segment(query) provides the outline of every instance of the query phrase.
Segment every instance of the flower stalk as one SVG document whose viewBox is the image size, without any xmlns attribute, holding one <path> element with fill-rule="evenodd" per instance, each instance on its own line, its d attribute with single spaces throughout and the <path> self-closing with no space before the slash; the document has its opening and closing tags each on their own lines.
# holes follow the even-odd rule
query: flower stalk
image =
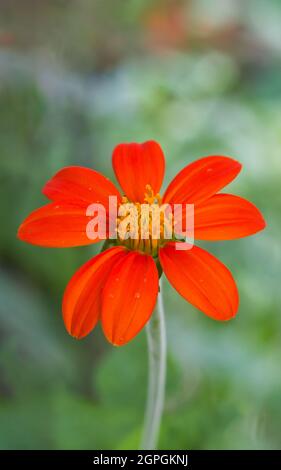
<svg viewBox="0 0 281 470">
<path fill-rule="evenodd" d="M 148 391 L 146 408 L 143 434 L 141 446 L 141 450 L 153 450 L 157 448 L 158 437 L 164 404 L 166 376 L 166 340 L 165 317 L 162 289 L 162 282 L 160 278 L 159 289 L 159 293 L 156 308 L 149 322 L 146 327 L 148 348 L 149 368 L 148 387 Z"/>
</svg>

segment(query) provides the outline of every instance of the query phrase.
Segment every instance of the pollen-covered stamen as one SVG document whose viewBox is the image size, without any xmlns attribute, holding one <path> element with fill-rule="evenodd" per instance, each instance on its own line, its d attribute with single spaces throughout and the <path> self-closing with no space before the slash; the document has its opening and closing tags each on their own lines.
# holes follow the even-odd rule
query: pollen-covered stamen
<svg viewBox="0 0 281 470">
<path fill-rule="evenodd" d="M 162 205 L 162 199 L 159 193 L 155 194 L 152 188 L 148 183 L 146 186 L 146 190 L 144 200 L 147 203 L 151 205 L 154 204 Z"/>
<path fill-rule="evenodd" d="M 135 202 L 137 203 L 130 202 L 126 196 L 123 197 L 121 205 L 119 206 L 117 222 L 117 237 L 119 244 L 125 245 L 127 248 L 144 252 L 153 256 L 157 256 L 159 247 L 167 240 L 172 239 L 174 234 L 173 227 L 173 215 L 168 205 L 162 205 L 162 200 L 160 194 L 155 194 L 150 185 L 147 185 L 143 203 Z"/>
</svg>

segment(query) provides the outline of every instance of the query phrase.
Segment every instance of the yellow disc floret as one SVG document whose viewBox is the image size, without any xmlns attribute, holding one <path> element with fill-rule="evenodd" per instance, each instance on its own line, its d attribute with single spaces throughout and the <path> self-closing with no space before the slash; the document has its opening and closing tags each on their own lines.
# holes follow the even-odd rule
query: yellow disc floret
<svg viewBox="0 0 281 470">
<path fill-rule="evenodd" d="M 130 202 L 126 196 L 122 197 L 122 202 L 119 207 L 117 222 L 117 237 L 118 243 L 127 247 L 127 248 L 144 252 L 153 256 L 157 256 L 159 247 L 163 245 L 165 241 L 173 237 L 173 216 L 168 205 L 162 204 L 162 200 L 160 194 L 155 194 L 150 185 L 147 185 L 143 203 L 137 202 Z"/>
</svg>

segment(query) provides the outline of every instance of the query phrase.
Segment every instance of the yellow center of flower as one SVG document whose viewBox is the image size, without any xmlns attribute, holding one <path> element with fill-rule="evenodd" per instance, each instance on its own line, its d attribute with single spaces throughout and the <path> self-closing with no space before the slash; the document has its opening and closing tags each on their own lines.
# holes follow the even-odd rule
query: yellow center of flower
<svg viewBox="0 0 281 470">
<path fill-rule="evenodd" d="M 157 256 L 159 247 L 163 245 L 166 240 L 173 238 L 173 218 L 172 213 L 168 211 L 166 205 L 162 204 L 162 200 L 160 194 L 155 194 L 150 185 L 147 185 L 143 203 L 135 202 L 130 202 L 126 196 L 123 197 L 121 205 L 119 206 L 117 222 L 117 237 L 118 243 L 127 247 L 127 248 L 144 252 L 153 256 Z"/>
</svg>

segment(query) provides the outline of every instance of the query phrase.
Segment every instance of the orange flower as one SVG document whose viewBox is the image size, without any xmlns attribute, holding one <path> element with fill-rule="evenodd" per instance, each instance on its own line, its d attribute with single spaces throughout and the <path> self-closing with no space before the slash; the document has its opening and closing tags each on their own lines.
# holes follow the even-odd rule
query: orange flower
<svg viewBox="0 0 281 470">
<path fill-rule="evenodd" d="M 194 204 L 194 228 L 195 240 L 228 240 L 251 235 L 265 228 L 265 222 L 259 210 L 250 202 L 238 196 L 217 193 L 235 178 L 241 169 L 241 164 L 231 158 L 223 156 L 211 156 L 200 159 L 188 165 L 172 180 L 161 199 L 159 193 L 164 177 L 165 161 L 161 147 L 154 140 L 140 144 L 135 143 L 118 145 L 113 152 L 113 167 L 118 181 L 125 196 L 121 196 L 119 190 L 106 177 L 91 169 L 80 167 L 69 167 L 61 169 L 45 186 L 42 191 L 52 202 L 30 214 L 19 228 L 18 235 L 20 239 L 32 244 L 49 247 L 71 247 L 90 244 L 96 242 L 88 238 L 86 228 L 91 218 L 86 215 L 87 207 L 94 202 L 104 204 L 108 214 L 109 196 L 116 196 L 119 205 L 128 200 L 138 207 L 143 202 L 163 204 Z M 160 240 L 155 240 L 150 233 L 149 239 L 143 240 L 140 235 L 137 239 L 126 240 L 118 237 L 113 246 L 91 259 L 76 272 L 67 286 L 63 300 L 63 317 L 68 332 L 77 339 L 87 336 L 100 319 L 106 338 L 115 345 L 123 345 L 135 337 L 148 321 L 156 304 L 159 286 L 159 263 L 170 283 L 185 299 L 207 315 L 217 320 L 229 320 L 237 314 L 239 300 L 237 288 L 230 272 L 219 260 L 204 250 L 196 246 L 186 251 L 176 250 L 176 240 L 168 241 L 161 236 Z"/>
</svg>

